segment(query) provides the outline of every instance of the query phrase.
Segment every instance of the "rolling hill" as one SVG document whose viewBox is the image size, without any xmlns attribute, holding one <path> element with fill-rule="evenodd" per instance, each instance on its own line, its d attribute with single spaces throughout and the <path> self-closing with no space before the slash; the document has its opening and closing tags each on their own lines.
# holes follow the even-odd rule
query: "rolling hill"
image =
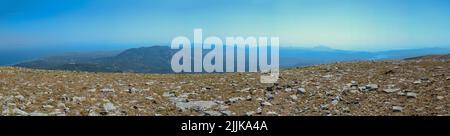
<svg viewBox="0 0 450 136">
<path fill-rule="evenodd" d="M 41 69 L 56 70 L 88 71 L 90 72 L 122 72 L 145 73 L 171 73 L 170 60 L 176 50 L 172 50 L 167 46 L 153 46 L 149 47 L 132 48 L 113 55 L 109 54 L 109 56 L 96 53 L 80 53 L 76 55 L 72 55 L 49 57 L 26 62 L 14 65 L 20 67 Z M 450 53 L 450 49 L 440 48 L 427 48 L 419 49 L 397 50 L 374 52 L 350 51 L 333 49 L 323 46 L 312 48 L 302 48 L 284 47 L 280 48 L 280 67 L 283 68 L 323 64 L 346 61 L 377 60 L 395 60 L 431 54 L 445 54 Z"/>
</svg>

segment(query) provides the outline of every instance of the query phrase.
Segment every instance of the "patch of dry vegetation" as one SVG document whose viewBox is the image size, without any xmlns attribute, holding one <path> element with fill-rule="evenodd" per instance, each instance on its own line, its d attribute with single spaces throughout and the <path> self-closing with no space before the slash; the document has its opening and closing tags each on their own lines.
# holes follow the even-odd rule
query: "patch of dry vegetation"
<svg viewBox="0 0 450 136">
<path fill-rule="evenodd" d="M 408 61 L 372 61 L 339 63 L 283 70 L 279 82 L 275 84 L 259 84 L 259 73 L 196 74 L 144 74 L 122 73 L 95 73 L 37 70 L 9 67 L 0 67 L 0 101 L 2 115 L 62 115 L 78 116 L 117 115 L 135 115 L 139 116 L 150 115 L 211 115 L 215 116 L 226 115 L 359 115 L 450 115 L 450 91 L 450 62 L 446 61 L 420 60 L 412 60 Z"/>
</svg>

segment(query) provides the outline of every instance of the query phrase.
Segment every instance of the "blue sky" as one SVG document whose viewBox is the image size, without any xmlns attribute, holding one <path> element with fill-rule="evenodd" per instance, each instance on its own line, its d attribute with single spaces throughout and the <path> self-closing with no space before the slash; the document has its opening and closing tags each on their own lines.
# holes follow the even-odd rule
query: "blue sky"
<svg viewBox="0 0 450 136">
<path fill-rule="evenodd" d="M 203 36 L 218 36 L 222 38 L 229 36 L 278 36 L 282 45 L 289 46 L 311 47 L 321 45 L 339 49 L 360 50 L 379 50 L 409 48 L 436 47 L 450 48 L 450 0 L 444 0 L 188 0 L 47 0 L 0 0 L 0 48 L 24 48 L 45 46 L 86 45 L 94 44 L 109 45 L 140 45 L 169 44 L 175 36 L 192 36 L 194 28 L 203 28 Z"/>
</svg>

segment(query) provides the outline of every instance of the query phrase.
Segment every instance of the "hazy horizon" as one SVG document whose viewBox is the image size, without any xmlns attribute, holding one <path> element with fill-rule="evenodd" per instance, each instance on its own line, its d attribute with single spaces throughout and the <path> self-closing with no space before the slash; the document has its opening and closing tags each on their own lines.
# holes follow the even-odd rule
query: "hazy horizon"
<svg viewBox="0 0 450 136">
<path fill-rule="evenodd" d="M 114 52 L 119 53 L 128 49 L 135 48 L 147 47 L 156 46 L 170 46 L 167 44 L 157 44 L 153 45 L 149 44 L 113 44 L 109 45 L 93 44 L 87 44 L 83 45 L 71 44 L 72 45 L 60 46 L 48 46 L 28 47 L 6 48 L 0 48 L 0 66 L 5 65 L 12 65 L 33 60 L 41 59 L 43 58 L 62 55 L 64 56 L 73 53 L 90 53 L 90 54 L 98 52 Z M 306 47 L 300 46 L 291 46 L 283 45 L 279 49 L 285 50 L 280 52 L 282 56 L 285 55 L 289 56 L 289 54 L 283 54 L 288 52 L 293 53 L 289 50 L 295 51 L 299 51 L 305 55 L 308 55 L 309 53 L 304 51 L 323 50 L 321 51 L 327 50 L 342 51 L 346 52 L 375 53 L 394 51 L 422 50 L 424 51 L 422 55 L 426 54 L 430 54 L 425 51 L 429 49 L 433 50 L 437 50 L 444 49 L 443 52 L 450 53 L 450 48 L 442 47 L 431 47 L 409 48 L 402 48 L 383 50 L 352 50 L 338 49 L 330 47 L 325 45 L 307 46 Z"/>
</svg>

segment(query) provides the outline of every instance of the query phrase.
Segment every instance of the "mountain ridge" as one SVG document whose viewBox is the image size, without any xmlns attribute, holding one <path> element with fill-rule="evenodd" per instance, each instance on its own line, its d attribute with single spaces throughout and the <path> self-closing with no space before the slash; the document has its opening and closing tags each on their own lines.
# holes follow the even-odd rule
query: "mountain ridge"
<svg viewBox="0 0 450 136">
<path fill-rule="evenodd" d="M 156 45 L 156 46 L 133 48 L 128 49 L 114 55 L 95 57 L 78 56 L 72 57 L 50 57 L 22 63 L 13 66 L 39 69 L 62 70 L 84 71 L 93 72 L 122 72 L 145 73 L 172 73 L 170 62 L 171 56 L 178 50 L 173 50 L 166 46 Z M 345 61 L 372 60 L 402 59 L 426 55 L 437 54 L 443 54 L 450 53 L 450 49 L 434 48 L 411 49 L 403 50 L 396 50 L 377 52 L 351 51 L 333 49 L 325 46 L 320 46 L 313 48 L 280 48 L 280 67 L 283 68 L 331 63 Z"/>
</svg>

